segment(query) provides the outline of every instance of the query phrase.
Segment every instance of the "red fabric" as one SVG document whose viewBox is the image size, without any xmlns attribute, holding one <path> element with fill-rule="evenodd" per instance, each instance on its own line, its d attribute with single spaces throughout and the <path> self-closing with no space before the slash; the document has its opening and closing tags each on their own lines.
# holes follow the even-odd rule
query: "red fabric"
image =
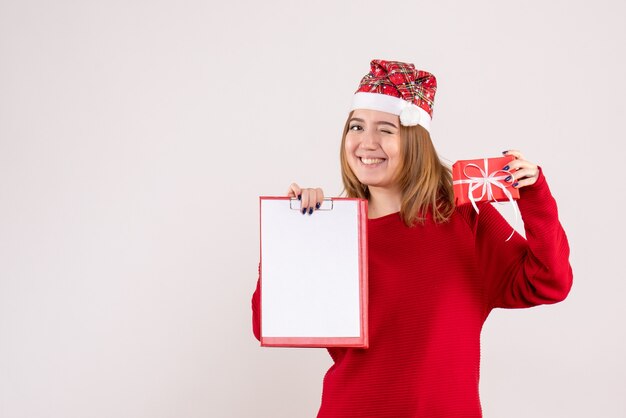
<svg viewBox="0 0 626 418">
<path fill-rule="evenodd" d="M 416 70 L 413 64 L 395 61 L 377 60 L 372 60 L 370 64 L 371 68 L 370 72 L 363 77 L 356 92 L 377 93 L 397 97 L 412 103 L 420 107 L 428 113 L 432 118 L 434 103 L 434 98 L 437 87 L 436 79 L 434 75 L 426 71 L 420 70 Z"/>
<path fill-rule="evenodd" d="M 567 238 L 558 220 L 556 204 L 541 172 L 537 184 L 521 189 L 519 204 L 525 223 L 527 240 L 517 234 L 506 243 L 511 228 L 490 203 L 479 202 L 480 215 L 476 215 L 471 205 L 459 206 L 448 223 L 436 224 L 429 217 L 424 225 L 407 228 L 397 213 L 369 221 L 369 311 L 370 349 L 328 349 L 334 363 L 324 378 L 322 400 L 318 418 L 370 417 L 408 418 L 461 417 L 465 418 L 482 417 L 479 395 L 480 331 L 486 318 L 494 307 L 519 308 L 562 301 L 569 292 L 572 282 Z M 254 331 L 258 339 L 258 309 L 259 287 L 252 298 Z"/>
</svg>

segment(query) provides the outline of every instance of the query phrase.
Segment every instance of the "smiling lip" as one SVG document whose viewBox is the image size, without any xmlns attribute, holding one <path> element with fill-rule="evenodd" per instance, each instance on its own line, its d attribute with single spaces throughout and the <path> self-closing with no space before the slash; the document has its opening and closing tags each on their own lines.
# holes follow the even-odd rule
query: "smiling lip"
<svg viewBox="0 0 626 418">
<path fill-rule="evenodd" d="M 364 157 L 359 157 L 359 160 L 365 165 L 376 165 L 381 163 L 385 161 L 385 159 L 384 158 Z"/>
</svg>

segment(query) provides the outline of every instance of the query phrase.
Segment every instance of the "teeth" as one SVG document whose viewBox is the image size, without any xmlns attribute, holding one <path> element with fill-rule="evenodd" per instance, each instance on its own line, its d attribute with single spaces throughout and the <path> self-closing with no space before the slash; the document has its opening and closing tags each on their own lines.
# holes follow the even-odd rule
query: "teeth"
<svg viewBox="0 0 626 418">
<path fill-rule="evenodd" d="M 376 164 L 380 163 L 384 161 L 384 159 L 378 158 L 361 158 L 361 161 L 365 164 L 367 165 Z"/>
</svg>

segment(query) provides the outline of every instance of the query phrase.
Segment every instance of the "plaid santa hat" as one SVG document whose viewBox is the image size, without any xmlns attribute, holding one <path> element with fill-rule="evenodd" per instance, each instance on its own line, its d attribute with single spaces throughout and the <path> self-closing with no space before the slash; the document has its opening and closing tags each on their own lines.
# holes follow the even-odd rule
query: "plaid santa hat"
<svg viewBox="0 0 626 418">
<path fill-rule="evenodd" d="M 383 111 L 400 116 L 400 121 L 403 126 L 411 126 L 420 125 L 429 130 L 434 104 L 434 98 L 437 86 L 435 76 L 428 72 L 420 70 L 416 70 L 413 64 L 394 61 L 372 60 L 370 72 L 364 76 L 353 98 L 351 110 L 360 109 L 367 109 Z"/>
</svg>

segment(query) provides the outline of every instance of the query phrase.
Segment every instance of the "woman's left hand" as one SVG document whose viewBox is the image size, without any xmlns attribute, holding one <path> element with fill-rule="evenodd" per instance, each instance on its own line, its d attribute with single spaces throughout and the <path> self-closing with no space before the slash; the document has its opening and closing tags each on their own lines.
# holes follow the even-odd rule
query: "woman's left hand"
<svg viewBox="0 0 626 418">
<path fill-rule="evenodd" d="M 539 173 L 538 166 L 526 160 L 523 155 L 519 150 L 510 150 L 503 152 L 503 155 L 516 157 L 510 162 L 505 170 L 512 172 L 512 178 L 508 181 L 514 185 L 512 186 L 519 189 L 519 188 L 531 185 L 537 181 Z"/>
</svg>

